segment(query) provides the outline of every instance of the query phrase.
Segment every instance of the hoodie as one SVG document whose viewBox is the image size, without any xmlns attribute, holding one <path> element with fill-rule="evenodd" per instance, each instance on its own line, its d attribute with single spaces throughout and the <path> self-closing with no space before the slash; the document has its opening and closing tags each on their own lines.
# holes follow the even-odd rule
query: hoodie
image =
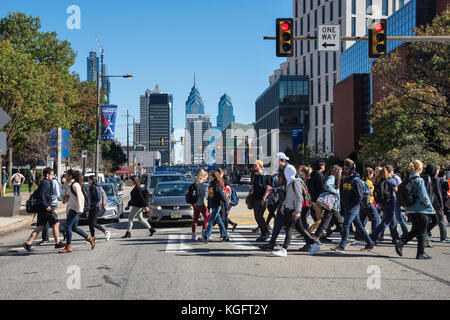
<svg viewBox="0 0 450 320">
<path fill-rule="evenodd" d="M 426 175 L 430 177 L 430 179 L 424 179 L 425 181 L 427 192 L 428 190 L 433 191 L 433 196 L 430 197 L 431 202 L 432 200 L 433 205 L 443 209 L 444 204 L 443 203 L 443 199 L 442 184 L 439 178 L 435 178 L 438 170 L 436 165 L 432 164 L 428 164 L 425 169 L 424 176 Z M 431 180 L 431 186 L 428 185 L 427 182 L 429 183 Z"/>
<path fill-rule="evenodd" d="M 341 196 L 343 209 L 346 210 L 350 209 L 360 204 L 363 198 L 364 188 L 358 172 L 353 171 L 351 176 L 345 176 L 341 185 Z"/>
</svg>

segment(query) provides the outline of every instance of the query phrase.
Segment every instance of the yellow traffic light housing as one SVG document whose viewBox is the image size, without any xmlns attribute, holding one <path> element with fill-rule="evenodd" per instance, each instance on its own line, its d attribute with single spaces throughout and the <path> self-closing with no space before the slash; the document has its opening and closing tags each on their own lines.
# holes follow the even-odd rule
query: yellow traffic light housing
<svg viewBox="0 0 450 320">
<path fill-rule="evenodd" d="M 276 57 L 292 57 L 294 54 L 294 44 L 293 46 L 294 41 L 293 36 L 294 20 L 291 18 L 280 18 L 276 20 Z"/>
<path fill-rule="evenodd" d="M 160 138 L 160 146 L 163 147 L 165 146 L 165 139 L 164 138 Z"/>
<path fill-rule="evenodd" d="M 387 53 L 387 19 L 374 19 L 370 22 L 371 24 L 369 30 L 369 58 L 377 58 Z"/>
</svg>

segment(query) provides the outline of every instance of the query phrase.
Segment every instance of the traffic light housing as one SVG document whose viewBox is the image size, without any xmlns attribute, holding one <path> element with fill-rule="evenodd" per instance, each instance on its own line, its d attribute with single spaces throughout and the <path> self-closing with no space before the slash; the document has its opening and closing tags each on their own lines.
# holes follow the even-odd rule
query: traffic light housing
<svg viewBox="0 0 450 320">
<path fill-rule="evenodd" d="M 291 18 L 280 18 L 276 20 L 276 57 L 292 57 L 294 54 L 294 44 L 293 46 L 294 41 L 293 36 L 294 20 Z"/>
<path fill-rule="evenodd" d="M 373 19 L 370 26 L 369 31 L 369 58 L 377 58 L 387 53 L 387 19 Z"/>
<path fill-rule="evenodd" d="M 181 137 L 181 144 L 184 145 L 185 143 L 185 138 L 183 137 Z"/>
<path fill-rule="evenodd" d="M 160 146 L 163 147 L 165 146 L 165 139 L 164 138 L 160 138 Z"/>
</svg>

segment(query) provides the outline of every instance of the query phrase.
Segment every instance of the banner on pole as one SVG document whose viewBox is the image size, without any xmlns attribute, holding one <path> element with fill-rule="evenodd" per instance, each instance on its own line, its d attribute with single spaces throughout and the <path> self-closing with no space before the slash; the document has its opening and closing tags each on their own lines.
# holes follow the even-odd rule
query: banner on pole
<svg viewBox="0 0 450 320">
<path fill-rule="evenodd" d="M 56 159 L 58 155 L 58 153 L 61 153 L 61 158 L 69 158 L 70 156 L 70 130 L 61 130 L 57 129 L 59 130 L 51 130 L 50 133 L 50 156 Z"/>
<path fill-rule="evenodd" d="M 292 141 L 293 145 L 292 150 L 296 151 L 297 150 L 302 149 L 303 139 L 303 129 L 293 129 L 292 132 Z"/>
<path fill-rule="evenodd" d="M 102 107 L 101 124 L 101 140 L 114 140 L 115 138 L 115 128 L 117 116 L 117 106 L 115 105 L 103 105 Z"/>
</svg>

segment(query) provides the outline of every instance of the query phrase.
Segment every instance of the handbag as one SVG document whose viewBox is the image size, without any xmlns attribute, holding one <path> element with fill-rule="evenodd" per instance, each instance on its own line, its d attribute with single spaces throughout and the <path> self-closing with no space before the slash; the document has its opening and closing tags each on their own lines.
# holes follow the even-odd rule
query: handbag
<svg viewBox="0 0 450 320">
<path fill-rule="evenodd" d="M 320 194 L 320 195 L 316 202 L 327 211 L 331 211 L 335 205 L 336 199 L 333 195 L 327 192 Z"/>
<path fill-rule="evenodd" d="M 249 210 L 253 210 L 253 203 L 254 199 L 253 194 L 252 192 L 249 192 L 248 196 L 246 198 L 246 203 L 247 207 Z"/>
</svg>

